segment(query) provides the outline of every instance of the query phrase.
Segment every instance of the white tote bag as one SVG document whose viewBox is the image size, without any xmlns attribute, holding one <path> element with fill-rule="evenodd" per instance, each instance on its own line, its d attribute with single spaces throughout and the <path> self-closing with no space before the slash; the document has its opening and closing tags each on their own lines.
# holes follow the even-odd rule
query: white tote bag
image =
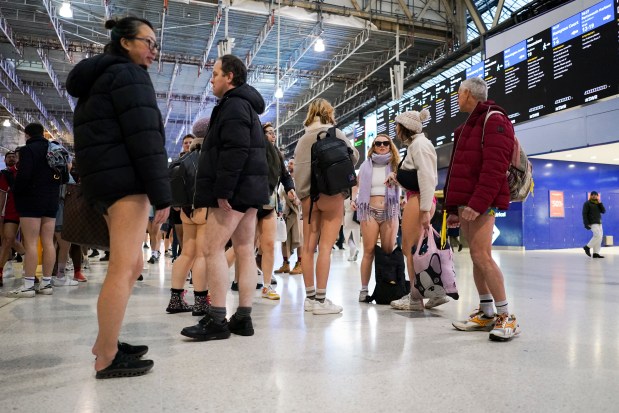
<svg viewBox="0 0 619 413">
<path fill-rule="evenodd" d="M 276 234 L 275 241 L 278 242 L 285 242 L 287 239 L 287 231 L 286 222 L 283 217 L 279 216 L 276 219 Z"/>
</svg>

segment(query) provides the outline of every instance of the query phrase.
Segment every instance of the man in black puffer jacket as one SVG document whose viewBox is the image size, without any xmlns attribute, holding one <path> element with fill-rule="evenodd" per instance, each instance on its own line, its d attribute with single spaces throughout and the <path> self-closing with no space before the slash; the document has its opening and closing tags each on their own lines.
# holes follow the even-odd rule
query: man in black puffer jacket
<svg viewBox="0 0 619 413">
<path fill-rule="evenodd" d="M 206 260 L 212 304 L 204 318 L 195 326 L 184 328 L 180 334 L 199 340 L 226 339 L 232 333 L 249 336 L 254 333 L 250 315 L 257 270 L 254 258 L 254 243 L 257 207 L 268 203 L 268 173 L 265 143 L 258 114 L 264 111 L 265 106 L 263 98 L 254 88 L 246 84 L 247 69 L 241 60 L 231 55 L 224 55 L 214 65 L 211 82 L 214 95 L 220 99 L 211 115 L 209 128 L 199 160 L 194 201 L 194 208 L 209 207 L 204 251 Z M 226 319 L 226 297 L 228 282 L 228 268 L 224 252 L 225 245 L 231 238 L 236 254 L 236 264 L 239 269 L 239 307 L 228 323 Z"/>
</svg>

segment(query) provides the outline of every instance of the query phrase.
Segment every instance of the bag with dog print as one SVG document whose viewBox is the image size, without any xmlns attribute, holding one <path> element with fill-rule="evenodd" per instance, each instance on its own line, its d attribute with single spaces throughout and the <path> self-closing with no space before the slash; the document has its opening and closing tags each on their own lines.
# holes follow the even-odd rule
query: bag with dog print
<svg viewBox="0 0 619 413">
<path fill-rule="evenodd" d="M 412 247 L 413 259 L 415 274 L 414 287 L 426 298 L 437 298 L 447 296 L 457 300 L 459 297 L 455 279 L 456 277 L 453 260 L 453 253 L 448 242 L 442 249 L 436 245 L 441 245 L 440 235 L 432 226 L 430 230 L 425 230 L 419 240 L 417 245 Z"/>
</svg>

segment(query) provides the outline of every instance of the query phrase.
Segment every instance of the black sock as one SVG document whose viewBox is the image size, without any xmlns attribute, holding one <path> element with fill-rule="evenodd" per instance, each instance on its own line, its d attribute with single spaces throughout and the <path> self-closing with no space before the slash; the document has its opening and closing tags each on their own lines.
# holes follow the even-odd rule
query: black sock
<svg viewBox="0 0 619 413">
<path fill-rule="evenodd" d="M 180 295 L 181 294 L 184 292 L 184 289 L 176 289 L 172 288 L 170 289 L 173 295 L 176 294 Z"/>
<path fill-rule="evenodd" d="M 250 318 L 252 310 L 252 307 L 238 307 L 236 313 L 236 318 L 240 320 L 247 319 L 245 318 Z"/>
<path fill-rule="evenodd" d="M 194 290 L 194 296 L 202 296 L 206 297 L 208 294 L 208 290 L 202 291 L 198 291 Z"/>
</svg>

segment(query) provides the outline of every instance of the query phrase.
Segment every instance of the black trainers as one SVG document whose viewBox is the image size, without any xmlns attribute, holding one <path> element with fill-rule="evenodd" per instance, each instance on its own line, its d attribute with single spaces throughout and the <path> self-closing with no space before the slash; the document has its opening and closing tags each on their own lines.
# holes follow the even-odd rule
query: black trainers
<svg viewBox="0 0 619 413">
<path fill-rule="evenodd" d="M 105 254 L 101 259 L 100 257 L 99 261 L 104 262 L 109 261 L 109 253 L 105 253 Z"/>
<path fill-rule="evenodd" d="M 118 351 L 111 365 L 102 370 L 96 372 L 96 378 L 99 379 L 140 376 L 148 372 L 154 366 L 154 362 L 151 360 L 139 360 L 127 355 L 121 351 Z"/>
<path fill-rule="evenodd" d="M 590 249 L 591 248 L 586 245 L 583 248 L 587 256 L 591 257 Z"/>
<path fill-rule="evenodd" d="M 231 333 L 238 335 L 245 336 L 250 336 L 254 335 L 254 330 L 252 321 L 250 316 L 243 319 L 238 319 L 236 313 L 231 316 L 228 322 L 228 327 Z"/>
<path fill-rule="evenodd" d="M 238 283 L 234 281 L 233 281 L 231 285 L 231 290 L 234 291 L 238 291 Z"/>
<path fill-rule="evenodd" d="M 143 275 L 141 273 L 137 279 L 137 281 L 143 281 L 144 279 Z"/>
<path fill-rule="evenodd" d="M 118 341 L 118 350 L 124 354 L 129 357 L 139 358 L 146 354 L 149 350 L 148 346 L 144 345 L 131 345 L 127 343 L 122 342 Z"/>
<path fill-rule="evenodd" d="M 591 256 L 594 258 L 605 258 L 605 257 L 600 255 L 600 254 L 595 253 Z"/>
<path fill-rule="evenodd" d="M 146 262 L 150 264 L 155 264 L 156 260 L 156 259 L 155 255 L 152 255 L 148 261 Z"/>
<path fill-rule="evenodd" d="M 93 258 L 99 256 L 99 254 L 98 250 L 94 249 L 93 249 L 90 255 L 88 255 L 88 258 Z"/>
<path fill-rule="evenodd" d="M 181 335 L 200 341 L 226 339 L 230 337 L 231 333 L 229 329 L 227 321 L 224 318 L 223 322 L 218 323 L 208 312 L 196 325 L 190 327 L 182 328 Z"/>
</svg>

